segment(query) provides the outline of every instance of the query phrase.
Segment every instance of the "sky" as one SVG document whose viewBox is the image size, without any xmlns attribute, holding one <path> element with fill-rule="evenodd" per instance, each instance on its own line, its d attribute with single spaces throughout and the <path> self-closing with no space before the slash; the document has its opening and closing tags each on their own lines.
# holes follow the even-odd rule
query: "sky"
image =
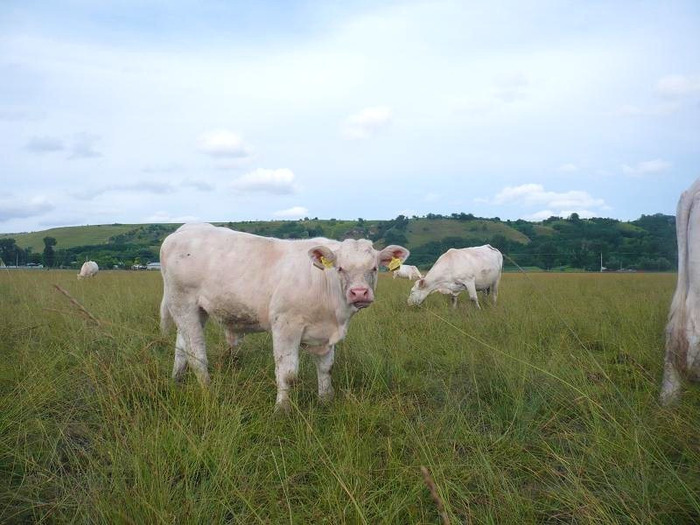
<svg viewBox="0 0 700 525">
<path fill-rule="evenodd" d="M 610 217 L 628 221 L 652 213 L 674 214 L 680 193 L 700 175 L 700 3 L 696 1 L 393 1 L 315 1 L 109 0 L 3 0 L 0 4 L 0 233 L 34 231 L 59 226 L 120 223 L 257 220 L 310 218 L 369 219 L 456 212 L 506 219 L 541 220 L 550 216 Z"/>
</svg>

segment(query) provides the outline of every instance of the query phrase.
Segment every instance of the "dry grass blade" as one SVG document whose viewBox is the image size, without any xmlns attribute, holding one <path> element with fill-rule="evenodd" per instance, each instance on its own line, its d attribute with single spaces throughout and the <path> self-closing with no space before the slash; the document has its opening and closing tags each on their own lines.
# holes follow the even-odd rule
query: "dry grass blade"
<svg viewBox="0 0 700 525">
<path fill-rule="evenodd" d="M 428 470 L 425 466 L 421 466 L 421 471 L 423 475 L 424 481 L 430 492 L 431 496 L 435 503 L 437 507 L 440 516 L 444 525 L 449 525 L 450 521 L 448 517 L 442 500 L 438 492 L 437 487 Z"/>
<path fill-rule="evenodd" d="M 98 326 L 101 326 L 102 322 L 89 312 L 82 304 L 69 294 L 70 293 L 57 284 L 53 284 L 54 288 L 67 297 L 72 304 L 78 308 L 79 312 L 93 322 Z"/>
</svg>

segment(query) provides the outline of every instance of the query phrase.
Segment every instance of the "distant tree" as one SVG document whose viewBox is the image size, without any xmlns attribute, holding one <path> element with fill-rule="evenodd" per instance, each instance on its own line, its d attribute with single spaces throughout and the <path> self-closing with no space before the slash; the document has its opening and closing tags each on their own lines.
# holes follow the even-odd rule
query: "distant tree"
<svg viewBox="0 0 700 525">
<path fill-rule="evenodd" d="M 49 268 L 54 267 L 55 263 L 55 252 L 53 248 L 57 243 L 57 240 L 53 237 L 48 236 L 43 238 L 44 245 L 43 256 L 44 265 Z"/>
<path fill-rule="evenodd" d="M 508 249 L 508 241 L 506 237 L 502 234 L 494 234 L 489 242 L 492 246 L 496 248 L 502 252 L 506 252 Z"/>
<path fill-rule="evenodd" d="M 394 227 L 399 230 L 401 231 L 405 231 L 409 223 L 409 219 L 406 216 L 402 215 L 398 215 L 394 221 Z"/>
<path fill-rule="evenodd" d="M 405 235 L 399 231 L 395 229 L 391 229 L 384 235 L 384 239 L 387 245 L 392 244 L 399 244 L 403 245 L 409 243 Z"/>
<path fill-rule="evenodd" d="M 16 240 L 13 238 L 2 238 L 0 241 L 0 258 L 4 261 L 6 265 L 13 265 L 18 261 L 20 248 L 16 244 Z"/>
</svg>

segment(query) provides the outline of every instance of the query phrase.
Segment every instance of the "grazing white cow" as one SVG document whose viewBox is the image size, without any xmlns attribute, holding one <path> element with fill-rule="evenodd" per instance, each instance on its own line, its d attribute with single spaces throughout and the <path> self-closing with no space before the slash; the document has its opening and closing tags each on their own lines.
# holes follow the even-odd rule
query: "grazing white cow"
<svg viewBox="0 0 700 525">
<path fill-rule="evenodd" d="M 666 348 L 664 370 L 660 396 L 660 403 L 667 405 L 679 398 L 681 390 L 681 375 L 693 381 L 700 381 L 700 178 L 681 195 L 677 208 L 676 227 L 678 254 L 678 265 L 677 284 L 670 309 L 666 333 Z"/>
<path fill-rule="evenodd" d="M 426 275 L 415 283 L 410 293 L 408 300 L 408 305 L 420 305 L 430 293 L 435 292 L 452 295 L 452 307 L 456 307 L 458 294 L 466 289 L 476 308 L 480 308 L 477 296 L 477 290 L 484 290 L 492 294 L 494 304 L 496 303 L 501 275 L 503 258 L 500 251 L 487 244 L 483 246 L 458 249 L 450 249 L 439 257 L 436 262 Z"/>
<path fill-rule="evenodd" d="M 96 262 L 92 261 L 85 261 L 82 266 L 79 273 L 77 275 L 78 279 L 81 279 L 95 276 L 98 272 L 99 268 Z"/>
<path fill-rule="evenodd" d="M 330 373 L 334 358 L 334 345 L 345 337 L 352 315 L 373 303 L 379 265 L 397 265 L 408 257 L 410 251 L 394 244 L 376 252 L 369 240 L 346 240 L 342 242 L 321 238 L 305 240 L 284 240 L 262 237 L 208 224 L 186 224 L 167 237 L 161 246 L 160 257 L 164 289 L 160 313 L 164 332 L 174 320 L 177 332 L 173 378 L 179 380 L 189 364 L 202 386 L 209 383 L 204 333 L 204 325 L 210 315 L 224 326 L 228 343 L 234 346 L 242 334 L 268 330 L 272 335 L 277 390 L 276 407 L 288 411 L 290 406 L 288 395 L 290 384 L 297 376 L 300 344 L 315 356 L 318 378 L 318 394 L 324 400 L 333 396 Z"/>
<path fill-rule="evenodd" d="M 393 272 L 393 280 L 397 277 L 404 278 L 411 280 L 417 279 L 421 279 L 422 275 L 416 266 L 402 264 L 398 269 Z"/>
</svg>

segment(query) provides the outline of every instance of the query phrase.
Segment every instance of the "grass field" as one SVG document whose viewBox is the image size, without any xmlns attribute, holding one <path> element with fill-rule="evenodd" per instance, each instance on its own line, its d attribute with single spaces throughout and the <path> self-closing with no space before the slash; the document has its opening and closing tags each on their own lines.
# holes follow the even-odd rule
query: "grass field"
<svg viewBox="0 0 700 525">
<path fill-rule="evenodd" d="M 381 277 L 375 305 L 354 317 L 348 337 L 339 346 L 333 376 L 337 397 L 329 406 L 317 403 L 315 369 L 309 356 L 302 356 L 301 377 L 292 396 L 294 407 L 290 416 L 273 415 L 275 392 L 271 339 L 266 333 L 247 337 L 236 357 L 227 352 L 222 331 L 212 323 L 207 334 L 212 381 L 209 391 L 201 390 L 191 373 L 182 388 L 170 383 L 174 338 L 159 335 L 157 317 L 161 286 L 158 273 L 102 272 L 92 280 L 76 281 L 74 272 L 1 272 L 0 280 L 0 522 L 161 523 L 439 523 L 442 519 L 419 469 L 428 468 L 451 523 L 697 523 L 700 519 L 700 385 L 688 385 L 679 406 L 662 410 L 656 402 L 663 357 L 663 328 L 675 281 L 675 275 L 507 274 L 503 278 L 499 305 L 476 311 L 462 299 L 454 312 L 444 296 L 431 296 L 420 309 L 406 306 L 410 282 Z M 51 285 L 59 284 L 101 322 L 95 325 Z"/>
</svg>

